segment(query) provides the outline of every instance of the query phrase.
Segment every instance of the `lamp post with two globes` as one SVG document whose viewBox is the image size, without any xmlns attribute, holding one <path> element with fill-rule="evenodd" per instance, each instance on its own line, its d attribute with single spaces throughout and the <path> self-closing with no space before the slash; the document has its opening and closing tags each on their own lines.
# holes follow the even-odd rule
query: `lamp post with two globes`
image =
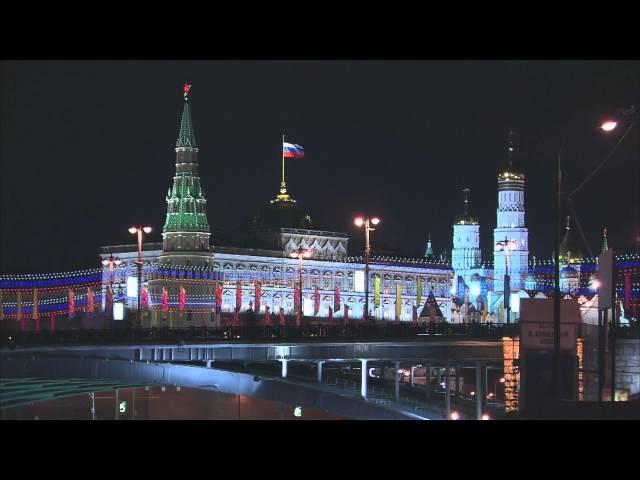
<svg viewBox="0 0 640 480">
<path fill-rule="evenodd" d="M 370 246 L 370 232 L 376 230 L 370 225 L 378 225 L 381 221 L 378 217 L 368 218 L 357 217 L 354 221 L 355 225 L 359 227 L 364 226 L 365 232 L 365 307 L 364 320 L 368 322 L 369 314 L 369 268 Z"/>
<path fill-rule="evenodd" d="M 298 258 L 299 262 L 299 310 L 298 314 L 301 321 L 302 320 L 303 306 L 302 308 L 303 303 L 302 288 L 303 288 L 302 275 L 302 259 L 311 257 L 311 250 L 300 247 L 296 250 L 289 253 L 292 258 Z"/>
<path fill-rule="evenodd" d="M 504 284 L 503 288 L 504 292 L 504 304 L 506 312 L 506 322 L 508 326 L 510 323 L 510 313 L 511 309 L 510 304 L 510 288 L 509 265 L 509 250 L 513 250 L 516 248 L 517 244 L 515 240 L 508 240 L 506 236 L 505 239 L 496 243 L 496 247 L 500 250 L 504 250 L 505 254 L 505 267 Z"/>
<path fill-rule="evenodd" d="M 134 235 L 137 234 L 138 246 L 138 259 L 135 263 L 137 267 L 137 275 L 138 279 L 137 281 L 138 285 L 137 300 L 137 321 L 139 327 L 142 323 L 141 316 L 141 294 L 142 272 L 143 261 L 142 260 L 142 251 L 143 233 L 150 233 L 152 230 L 152 228 L 148 226 L 133 226 L 129 228 L 129 232 Z"/>
<path fill-rule="evenodd" d="M 114 273 L 114 266 L 119 266 L 122 262 L 118 257 L 114 258 L 111 251 L 109 258 L 102 260 L 102 265 L 109 268 L 109 294 L 107 298 L 111 298 L 111 303 L 113 303 L 113 299 L 114 291 L 113 293 Z M 111 305 L 111 310 L 108 314 L 113 322 L 113 305 Z M 106 308 L 109 308 L 109 305 L 105 305 Z"/>
</svg>

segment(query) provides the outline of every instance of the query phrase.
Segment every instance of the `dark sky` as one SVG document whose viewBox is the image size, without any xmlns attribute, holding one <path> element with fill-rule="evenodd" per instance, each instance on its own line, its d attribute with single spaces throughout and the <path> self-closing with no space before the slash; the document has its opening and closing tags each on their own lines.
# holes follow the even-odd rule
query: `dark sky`
<svg viewBox="0 0 640 480">
<path fill-rule="evenodd" d="M 183 81 L 191 81 L 194 129 L 200 152 L 200 169 L 215 246 L 217 232 L 231 233 L 276 195 L 280 178 L 281 134 L 305 147 L 306 158 L 288 161 L 287 182 L 292 195 L 311 210 L 315 224 L 324 229 L 350 233 L 352 254 L 361 248 L 362 233 L 351 226 L 354 213 L 367 211 L 384 218 L 372 241 L 388 250 L 415 256 L 422 255 L 429 231 L 436 251 L 451 250 L 452 220 L 462 209 L 462 187 L 471 187 L 474 213 L 480 218 L 483 254 L 489 260 L 497 200 L 496 175 L 505 158 L 506 132 L 512 127 L 519 135 L 526 176 L 526 217 L 532 254 L 549 258 L 552 250 L 552 221 L 553 161 L 563 136 L 568 136 L 565 177 L 567 188 L 576 187 L 608 153 L 622 132 L 604 136 L 593 127 L 604 114 L 629 105 L 640 107 L 640 61 L 16 61 L 0 63 L 1 273 L 50 272 L 97 265 L 99 246 L 134 242 L 127 229 L 132 224 L 149 224 L 157 228 L 149 241 L 159 241 L 166 210 L 165 195 L 172 182 Z M 610 247 L 632 250 L 632 226 L 639 216 L 640 126 L 636 125 L 598 176 L 576 195 L 578 215 L 593 250 L 599 250 L 601 226 L 608 226 Z"/>
</svg>

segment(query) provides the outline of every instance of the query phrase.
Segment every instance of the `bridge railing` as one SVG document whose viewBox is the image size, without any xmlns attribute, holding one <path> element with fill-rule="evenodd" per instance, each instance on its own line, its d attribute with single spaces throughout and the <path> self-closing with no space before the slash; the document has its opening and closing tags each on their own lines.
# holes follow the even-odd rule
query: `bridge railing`
<svg viewBox="0 0 640 480">
<path fill-rule="evenodd" d="M 361 341 L 410 340 L 418 341 L 439 338 L 468 338 L 497 339 L 517 333 L 517 325 L 493 324 L 428 324 L 424 325 L 412 324 L 390 324 L 382 325 L 350 324 L 345 326 L 341 325 L 310 325 L 298 327 L 286 326 L 224 327 L 216 328 L 206 327 L 170 328 L 166 327 L 140 328 L 128 328 L 122 327 L 105 330 L 88 329 L 84 330 L 68 330 L 31 332 L 15 331 L 8 332 L 4 331 L 0 338 L 0 346 L 88 343 L 93 344 L 166 343 L 187 342 L 257 342 L 300 341 L 307 342 L 341 340 Z"/>
</svg>

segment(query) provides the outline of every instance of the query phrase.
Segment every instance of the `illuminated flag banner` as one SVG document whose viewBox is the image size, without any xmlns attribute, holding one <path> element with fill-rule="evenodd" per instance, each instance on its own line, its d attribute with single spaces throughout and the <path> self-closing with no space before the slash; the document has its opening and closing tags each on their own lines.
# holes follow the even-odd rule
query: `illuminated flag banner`
<svg viewBox="0 0 640 480">
<path fill-rule="evenodd" d="M 341 307 L 340 288 L 337 284 L 335 287 L 334 294 L 334 312 L 338 312 L 339 311 Z"/>
<path fill-rule="evenodd" d="M 218 283 L 216 286 L 215 295 L 215 309 L 216 313 L 220 313 L 221 312 L 222 302 L 222 285 Z"/>
<path fill-rule="evenodd" d="M 162 288 L 161 303 L 161 311 L 167 313 L 169 310 L 168 293 L 166 288 L 164 287 Z"/>
<path fill-rule="evenodd" d="M 304 158 L 304 149 L 301 145 L 293 144 L 287 142 L 283 142 L 283 156 L 286 158 Z"/>
<path fill-rule="evenodd" d="M 419 308 L 421 304 L 422 300 L 422 277 L 418 275 L 417 280 L 417 307 Z"/>
<path fill-rule="evenodd" d="M 91 314 L 93 314 L 95 308 L 94 303 L 94 293 L 91 288 L 87 288 L 87 312 Z"/>
<path fill-rule="evenodd" d="M 141 300 L 142 308 L 147 309 L 149 308 L 149 292 L 147 287 L 143 287 L 142 289 L 141 296 Z"/>
<path fill-rule="evenodd" d="M 350 305 L 346 304 L 344 306 L 344 313 L 343 320 L 345 327 L 348 323 L 349 317 L 349 306 Z"/>
<path fill-rule="evenodd" d="M 285 318 L 284 311 L 282 307 L 280 307 L 279 316 L 280 326 L 284 327 L 286 323 Z"/>
<path fill-rule="evenodd" d="M 33 298 L 32 315 L 32 319 L 36 320 L 39 318 L 38 311 L 38 290 L 34 288 L 33 293 Z"/>
<path fill-rule="evenodd" d="M 402 310 L 402 291 L 401 289 L 402 287 L 400 283 L 396 283 L 396 296 L 395 315 L 396 321 L 399 321 L 401 316 Z"/>
<path fill-rule="evenodd" d="M 185 309 L 186 299 L 186 292 L 184 288 L 185 287 L 180 287 L 179 296 L 179 310 L 182 311 Z"/>
<path fill-rule="evenodd" d="M 16 297 L 16 317 L 18 321 L 22 321 L 22 296 L 21 291 L 18 291 Z"/>
<path fill-rule="evenodd" d="M 265 315 L 264 320 L 265 326 L 271 326 L 271 322 L 270 309 L 268 305 L 266 306 L 265 307 Z"/>
<path fill-rule="evenodd" d="M 380 306 L 380 298 L 381 282 L 381 278 L 378 276 L 375 277 L 374 288 L 374 308 L 379 308 Z"/>
<path fill-rule="evenodd" d="M 314 298 L 314 316 L 317 316 L 319 312 L 320 308 L 320 299 L 321 301 L 319 288 L 316 285 L 315 289 Z"/>
<path fill-rule="evenodd" d="M 74 318 L 75 316 L 75 304 L 74 295 L 73 291 L 69 288 L 68 293 L 69 314 L 69 318 Z"/>
<path fill-rule="evenodd" d="M 255 303 L 254 301 L 255 307 L 255 312 L 258 313 L 260 312 L 261 302 L 261 282 L 257 281 L 255 283 Z"/>
<path fill-rule="evenodd" d="M 294 289 L 294 311 L 299 312 L 300 310 L 301 303 L 300 292 L 299 288 L 296 286 Z"/>
<path fill-rule="evenodd" d="M 237 280 L 236 287 L 236 306 L 235 311 L 238 312 L 240 311 L 242 303 L 242 289 L 241 282 Z"/>
</svg>

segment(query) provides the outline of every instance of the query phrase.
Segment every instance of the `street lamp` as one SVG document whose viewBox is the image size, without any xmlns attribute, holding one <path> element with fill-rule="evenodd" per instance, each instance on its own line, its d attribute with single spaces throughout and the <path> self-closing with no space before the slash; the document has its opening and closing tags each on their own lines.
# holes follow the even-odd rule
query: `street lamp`
<svg viewBox="0 0 640 480">
<path fill-rule="evenodd" d="M 102 265 L 109 268 L 109 286 L 111 298 L 111 303 L 113 304 L 113 298 L 114 293 L 113 289 L 114 277 L 114 271 L 113 273 L 114 266 L 119 266 L 122 262 L 118 257 L 114 258 L 111 251 L 110 254 L 109 259 L 102 259 Z M 111 309 L 110 316 L 113 321 L 113 306 L 111 304 Z M 109 306 L 107 304 L 107 309 Z"/>
<path fill-rule="evenodd" d="M 369 267 L 370 245 L 370 231 L 376 230 L 370 225 L 378 225 L 381 221 L 378 217 L 368 218 L 357 217 L 354 222 L 357 227 L 362 227 L 364 224 L 365 234 L 365 309 L 364 320 L 368 322 L 369 310 Z"/>
<path fill-rule="evenodd" d="M 499 250 L 504 250 L 505 254 L 505 260 L 504 291 L 504 303 L 506 311 L 506 323 L 510 325 L 510 288 L 509 265 L 509 250 L 514 250 L 517 246 L 517 242 L 514 240 L 508 240 L 506 236 L 505 239 L 496 243 L 496 248 Z"/>
<path fill-rule="evenodd" d="M 562 176 L 562 154 L 567 140 L 564 140 L 558 152 L 556 164 L 556 179 L 554 205 L 555 210 L 554 221 L 554 290 L 553 317 L 554 347 L 553 357 L 552 380 L 552 394 L 554 399 L 559 399 L 560 395 L 559 371 L 560 355 L 560 259 L 559 255 L 560 245 L 561 203 L 562 190 L 561 192 Z M 577 192 L 608 160 L 616 147 L 604 160 L 580 185 L 569 194 L 568 199 L 569 206 L 571 206 L 571 196 Z M 601 123 L 598 128 L 605 132 L 610 132 L 616 129 L 618 122 L 610 119 Z M 633 126 L 636 120 L 630 123 L 625 133 L 618 143 L 618 145 Z M 633 107 L 627 111 L 622 111 L 622 115 L 628 115 L 636 113 Z"/>
<path fill-rule="evenodd" d="M 303 285 L 302 280 L 302 261 L 303 257 L 308 259 L 311 255 L 311 250 L 300 247 L 298 249 L 291 252 L 290 255 L 293 258 L 298 258 L 299 262 L 299 315 L 302 321 L 302 313 L 303 311 L 302 306 L 303 302 L 302 289 Z"/>
<path fill-rule="evenodd" d="M 152 228 L 148 226 L 143 227 L 141 226 L 134 226 L 129 228 L 129 232 L 134 235 L 137 234 L 138 244 L 138 259 L 135 263 L 137 267 L 138 279 L 137 305 L 138 317 L 138 326 L 141 326 L 141 294 L 142 272 L 143 261 L 142 260 L 142 249 L 143 233 L 150 233 L 152 230 Z"/>
</svg>

